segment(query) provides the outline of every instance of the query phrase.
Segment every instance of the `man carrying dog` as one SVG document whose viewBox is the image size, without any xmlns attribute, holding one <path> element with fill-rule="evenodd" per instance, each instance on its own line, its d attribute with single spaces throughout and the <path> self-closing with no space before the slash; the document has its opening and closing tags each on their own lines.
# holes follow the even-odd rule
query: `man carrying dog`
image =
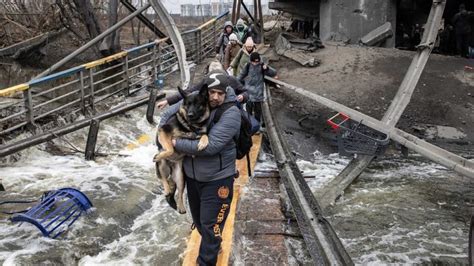
<svg viewBox="0 0 474 266">
<path fill-rule="evenodd" d="M 210 122 L 208 134 L 209 142 L 207 147 L 199 152 L 197 147 L 199 140 L 179 139 L 173 140 L 176 151 L 186 154 L 183 163 L 189 204 L 194 224 L 202 237 L 197 261 L 198 265 L 216 265 L 222 239 L 222 233 L 229 210 L 233 195 L 233 185 L 236 174 L 236 145 L 234 139 L 240 133 L 241 114 L 237 106 L 230 106 L 224 111 L 217 122 Z M 227 76 L 222 73 L 212 73 L 207 76 L 204 81 L 208 86 L 209 105 L 212 111 L 208 121 L 212 121 L 216 112 L 225 103 L 237 101 L 234 91 L 229 85 Z M 179 104 L 175 104 L 163 113 L 160 124 L 165 123 L 179 108 Z"/>
</svg>

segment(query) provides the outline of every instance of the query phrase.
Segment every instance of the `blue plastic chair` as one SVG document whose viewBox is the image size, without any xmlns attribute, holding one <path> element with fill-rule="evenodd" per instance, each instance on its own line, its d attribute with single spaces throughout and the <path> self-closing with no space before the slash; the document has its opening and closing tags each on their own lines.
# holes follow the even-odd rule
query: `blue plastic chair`
<svg viewBox="0 0 474 266">
<path fill-rule="evenodd" d="M 16 214 L 12 216 L 11 221 L 16 222 L 27 222 L 36 226 L 42 233 L 45 237 L 55 238 L 65 231 L 80 217 L 82 213 L 86 211 L 93 206 L 92 204 L 85 194 L 78 190 L 73 188 L 64 188 L 50 192 L 47 196 L 43 198 L 39 204 L 34 206 L 26 212 L 21 214 Z"/>
</svg>

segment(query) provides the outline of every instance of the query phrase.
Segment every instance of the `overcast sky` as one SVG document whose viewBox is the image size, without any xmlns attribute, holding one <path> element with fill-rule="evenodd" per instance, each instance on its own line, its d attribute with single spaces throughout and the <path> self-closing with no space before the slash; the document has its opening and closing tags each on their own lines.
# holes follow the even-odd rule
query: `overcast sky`
<svg viewBox="0 0 474 266">
<path fill-rule="evenodd" d="M 202 4 L 208 4 L 211 2 L 220 2 L 217 0 L 163 0 L 163 2 L 166 8 L 173 13 L 180 13 L 180 5 L 183 4 L 191 4 L 189 3 L 197 4 L 201 3 Z M 249 4 L 253 3 L 253 0 L 244 0 L 244 3 Z M 262 4 L 267 4 L 269 0 L 262 0 Z M 226 2 L 226 0 L 223 1 Z"/>
</svg>

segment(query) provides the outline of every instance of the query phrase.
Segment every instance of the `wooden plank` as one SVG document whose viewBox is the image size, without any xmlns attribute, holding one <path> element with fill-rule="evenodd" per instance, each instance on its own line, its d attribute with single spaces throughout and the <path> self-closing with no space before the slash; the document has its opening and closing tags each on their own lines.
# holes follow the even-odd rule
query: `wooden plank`
<svg viewBox="0 0 474 266">
<path fill-rule="evenodd" d="M 241 190 L 249 181 L 246 157 L 237 161 L 236 164 L 240 174 L 239 178 L 234 181 L 234 193 L 228 217 L 227 218 L 223 232 L 223 240 L 221 245 L 222 251 L 219 255 L 217 265 L 223 266 L 229 264 L 230 255 L 232 250 L 232 244 L 235 220 L 235 216 L 240 197 Z M 184 254 L 184 258 L 183 265 L 187 266 L 190 265 L 196 265 L 196 262 L 198 255 L 201 237 L 195 228 L 192 232 L 189 240 L 188 241 L 187 248 Z M 251 168 L 253 170 L 255 166 L 260 148 L 262 139 L 262 134 L 253 136 L 253 146 L 250 152 Z"/>
</svg>

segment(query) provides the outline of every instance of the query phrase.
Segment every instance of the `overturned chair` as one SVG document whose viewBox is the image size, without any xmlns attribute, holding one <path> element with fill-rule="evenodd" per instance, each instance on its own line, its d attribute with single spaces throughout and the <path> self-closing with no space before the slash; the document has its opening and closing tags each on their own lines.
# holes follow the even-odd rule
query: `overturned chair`
<svg viewBox="0 0 474 266">
<path fill-rule="evenodd" d="M 33 224 L 41 231 L 43 235 L 54 239 L 64 232 L 85 212 L 93 206 L 92 204 L 85 194 L 78 190 L 73 188 L 63 188 L 58 190 L 49 192 L 46 196 L 42 198 L 40 202 L 24 213 L 16 214 L 11 217 L 11 221 L 16 222 L 27 222 Z"/>
</svg>

